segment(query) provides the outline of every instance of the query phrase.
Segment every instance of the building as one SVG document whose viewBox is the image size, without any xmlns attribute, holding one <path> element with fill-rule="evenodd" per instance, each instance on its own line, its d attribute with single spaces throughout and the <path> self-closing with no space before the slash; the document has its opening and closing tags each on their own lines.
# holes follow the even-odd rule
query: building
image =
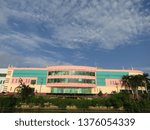
<svg viewBox="0 0 150 130">
<path fill-rule="evenodd" d="M 7 69 L 1 68 L 0 69 L 0 93 L 4 91 L 4 87 L 5 79 L 6 79 Z"/>
<path fill-rule="evenodd" d="M 47 83 L 47 87 L 51 88 L 51 93 L 73 93 L 86 94 L 90 94 L 94 92 L 92 92 L 96 87 L 96 74 L 95 76 L 96 69 L 95 67 L 79 66 L 52 66 L 47 68 L 48 72 Z"/>
<path fill-rule="evenodd" d="M 20 81 L 21 79 L 23 83 L 27 85 L 29 85 L 34 88 L 35 92 L 42 93 L 50 93 L 50 87 L 49 89 L 46 85 L 47 77 L 47 68 L 22 68 L 8 67 L 8 72 L 6 78 L 5 85 L 4 90 L 5 88 L 5 92 L 16 92 L 16 88 L 20 85 Z"/>
<path fill-rule="evenodd" d="M 20 80 L 27 85 L 29 85 L 34 88 L 35 92 L 40 93 L 67 94 L 96 94 L 102 91 L 102 93 L 108 93 L 117 92 L 126 89 L 122 87 L 121 83 L 121 79 L 123 75 L 132 75 L 143 74 L 143 72 L 138 70 L 122 70 L 104 69 L 95 67 L 83 66 L 49 66 L 45 68 L 22 68 L 8 67 L 8 71 L 6 77 L 5 85 L 4 86 L 4 90 L 7 92 L 15 92 L 20 83 Z"/>
</svg>

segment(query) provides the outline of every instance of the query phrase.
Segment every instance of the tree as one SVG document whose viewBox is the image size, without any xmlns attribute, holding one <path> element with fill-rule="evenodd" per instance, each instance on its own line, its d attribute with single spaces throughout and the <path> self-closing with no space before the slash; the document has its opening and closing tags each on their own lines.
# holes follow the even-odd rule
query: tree
<svg viewBox="0 0 150 130">
<path fill-rule="evenodd" d="M 145 73 L 141 76 L 141 86 L 144 86 L 146 91 L 147 93 L 148 91 L 148 87 L 149 89 L 150 83 L 149 74 Z"/>
<path fill-rule="evenodd" d="M 126 88 L 124 89 L 131 90 L 130 81 L 129 75 L 124 75 L 121 80 L 122 82 L 122 86 Z"/>
<path fill-rule="evenodd" d="M 29 97 L 33 96 L 34 94 L 34 88 L 29 87 L 29 85 L 22 84 L 20 94 L 21 98 L 24 100 Z"/>
<path fill-rule="evenodd" d="M 102 97 L 103 94 L 102 91 L 99 91 L 98 96 L 101 97 Z"/>
<path fill-rule="evenodd" d="M 24 84 L 22 79 L 20 77 L 19 83 L 20 81 L 20 84 L 17 88 L 16 86 L 15 92 L 16 90 L 19 96 L 20 96 L 23 101 L 25 101 L 25 98 L 26 100 L 29 96 L 30 97 L 34 95 L 34 88 L 32 88 L 28 85 Z"/>
<path fill-rule="evenodd" d="M 122 86 L 123 86 L 132 90 L 135 98 L 138 99 L 139 95 L 138 97 L 138 88 L 141 87 L 145 87 L 145 88 L 147 92 L 147 85 L 149 84 L 150 80 L 148 77 L 148 74 L 143 73 L 145 74 L 141 75 L 140 74 L 138 75 L 126 75 L 122 77 Z"/>
<path fill-rule="evenodd" d="M 142 81 L 141 80 L 141 75 L 131 75 L 129 78 L 130 84 L 134 94 L 134 98 L 137 99 L 139 98 L 138 92 L 138 88 L 141 86 Z"/>
</svg>

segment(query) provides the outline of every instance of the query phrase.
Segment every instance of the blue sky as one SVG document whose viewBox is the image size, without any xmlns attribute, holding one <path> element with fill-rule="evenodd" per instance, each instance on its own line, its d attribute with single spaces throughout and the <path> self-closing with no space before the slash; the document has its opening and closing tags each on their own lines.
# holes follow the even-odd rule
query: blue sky
<svg viewBox="0 0 150 130">
<path fill-rule="evenodd" d="M 0 0 L 0 67 L 6 67 L 10 64 L 19 67 L 44 67 L 48 65 L 76 65 L 99 66 L 105 68 L 128 69 L 132 67 L 136 69 L 139 69 L 150 73 L 150 1 L 148 0 Z"/>
</svg>

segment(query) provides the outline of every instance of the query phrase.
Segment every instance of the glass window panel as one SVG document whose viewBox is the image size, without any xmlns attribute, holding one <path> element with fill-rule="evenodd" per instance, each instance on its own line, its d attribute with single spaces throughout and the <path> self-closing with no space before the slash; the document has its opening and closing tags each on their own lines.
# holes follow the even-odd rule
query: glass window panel
<svg viewBox="0 0 150 130">
<path fill-rule="evenodd" d="M 95 72 L 91 72 L 79 71 L 75 71 L 71 70 L 73 71 L 49 71 L 48 75 L 84 75 L 91 76 L 95 76 Z"/>
</svg>

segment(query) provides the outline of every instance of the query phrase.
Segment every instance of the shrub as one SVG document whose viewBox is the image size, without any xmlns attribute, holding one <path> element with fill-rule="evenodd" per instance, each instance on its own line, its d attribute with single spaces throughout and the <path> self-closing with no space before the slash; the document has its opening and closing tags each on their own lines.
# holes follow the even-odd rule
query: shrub
<svg viewBox="0 0 150 130">
<path fill-rule="evenodd" d="M 17 104 L 17 98 L 13 96 L 9 96 L 11 97 L 0 97 L 0 112 L 10 112 L 14 111 L 15 107 Z"/>
</svg>

